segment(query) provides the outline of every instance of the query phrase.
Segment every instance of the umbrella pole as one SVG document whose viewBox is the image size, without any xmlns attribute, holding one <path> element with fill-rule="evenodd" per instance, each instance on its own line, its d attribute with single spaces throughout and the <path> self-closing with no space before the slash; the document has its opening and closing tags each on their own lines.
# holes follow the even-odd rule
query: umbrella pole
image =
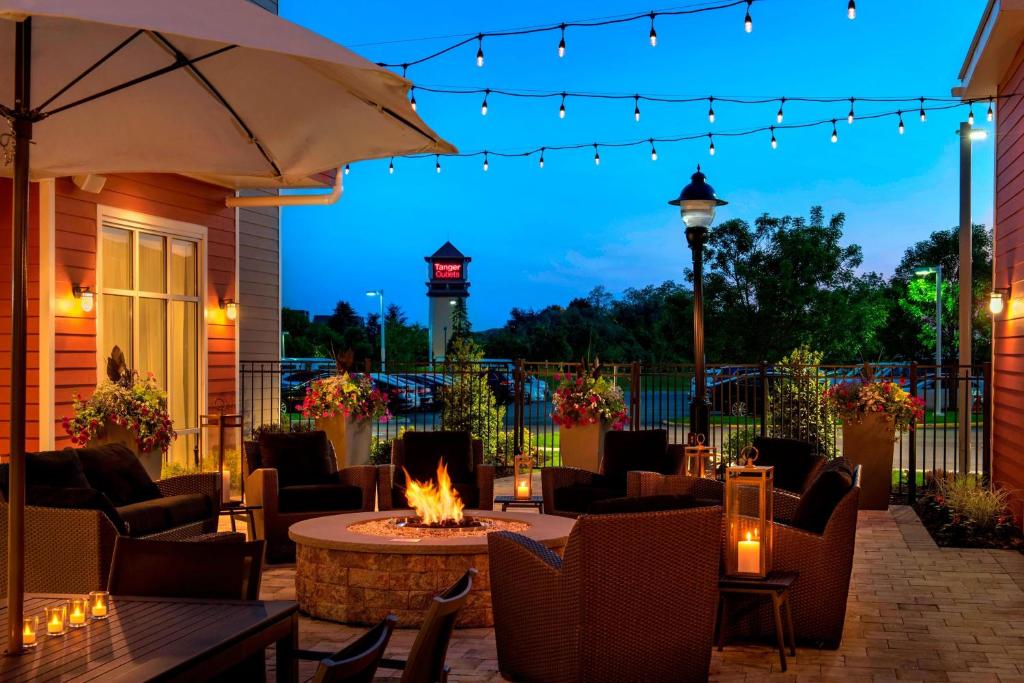
<svg viewBox="0 0 1024 683">
<path fill-rule="evenodd" d="M 13 241 L 12 264 L 11 362 L 8 521 L 8 612 L 8 654 L 19 654 L 23 648 L 22 636 L 24 588 L 25 427 L 28 257 L 30 144 L 32 136 L 32 121 L 30 97 L 31 65 L 31 17 L 16 24 L 15 74 L 13 206 L 12 227 Z"/>
</svg>

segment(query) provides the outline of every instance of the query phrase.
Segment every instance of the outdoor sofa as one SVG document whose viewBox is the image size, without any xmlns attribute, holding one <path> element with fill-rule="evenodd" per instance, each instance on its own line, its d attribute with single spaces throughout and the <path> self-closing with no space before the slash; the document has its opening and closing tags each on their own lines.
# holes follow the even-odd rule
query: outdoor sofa
<svg viewBox="0 0 1024 683">
<path fill-rule="evenodd" d="M 97 447 L 26 454 L 25 589 L 30 592 L 85 593 L 106 587 L 115 542 L 118 537 L 163 540 L 186 540 L 214 533 L 217 527 L 221 478 L 215 474 L 190 474 L 152 481 L 133 452 L 122 444 L 109 444 Z M 8 465 L 0 466 L 0 489 L 4 494 L 0 505 L 0 565 L 7 562 L 7 515 Z M 6 573 L 0 579 L 0 592 L 6 592 Z"/>
</svg>

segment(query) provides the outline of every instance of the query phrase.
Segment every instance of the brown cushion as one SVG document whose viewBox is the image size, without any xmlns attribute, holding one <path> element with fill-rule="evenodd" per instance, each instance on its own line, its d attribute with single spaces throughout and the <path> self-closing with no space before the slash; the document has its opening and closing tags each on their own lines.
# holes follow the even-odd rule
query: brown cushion
<svg viewBox="0 0 1024 683">
<path fill-rule="evenodd" d="M 206 495 L 199 493 L 193 493 L 167 497 L 162 499 L 168 516 L 168 529 L 203 521 L 210 518 L 212 514 L 211 505 L 211 499 Z"/>
<path fill-rule="evenodd" d="M 446 431 L 420 432 L 410 431 L 403 434 L 402 449 L 402 465 L 413 479 L 420 481 L 435 480 L 439 460 L 443 458 L 447 466 L 449 476 L 454 483 L 475 483 L 475 475 L 472 451 L 472 438 L 468 431 Z M 395 467 L 395 483 L 404 486 L 405 478 L 401 467 Z"/>
<path fill-rule="evenodd" d="M 606 488 L 598 486 L 590 486 L 582 484 L 575 484 L 555 489 L 554 494 L 554 505 L 556 510 L 583 513 L 587 512 L 595 501 L 621 497 L 624 492 L 611 488 Z"/>
<path fill-rule="evenodd" d="M 113 443 L 95 447 L 79 448 L 76 453 L 89 484 L 94 488 L 104 493 L 116 507 L 132 504 L 159 498 L 161 494 L 158 488 L 149 476 L 136 455 L 127 447 L 122 444 Z"/>
<path fill-rule="evenodd" d="M 815 453 L 813 444 L 798 439 L 767 437 L 756 437 L 752 443 L 758 450 L 757 466 L 774 466 L 773 479 L 775 487 L 798 494 L 802 493 L 810 484 L 809 477 L 814 470 L 825 458 Z"/>
<path fill-rule="evenodd" d="M 823 533 L 836 507 L 852 487 L 852 470 L 845 458 L 839 458 L 827 464 L 800 498 L 791 521 L 792 526 L 814 533 Z"/>
<path fill-rule="evenodd" d="M 667 474 L 670 460 L 667 450 L 668 446 L 668 437 L 667 430 L 657 430 L 623 431 L 609 431 L 605 437 L 602 473 L 618 485 L 625 486 L 628 471 L 650 471 Z"/>
<path fill-rule="evenodd" d="M 260 458 L 262 467 L 277 469 L 279 487 L 323 483 L 329 478 L 333 470 L 330 461 L 330 454 L 326 433 L 321 431 L 299 433 L 263 433 L 260 437 Z"/>
<path fill-rule="evenodd" d="M 167 530 L 171 527 L 168 514 L 163 499 L 154 499 L 117 507 L 117 512 L 127 525 L 128 536 L 139 537 L 159 533 Z"/>
<path fill-rule="evenodd" d="M 300 485 L 281 487 L 278 492 L 279 510 L 284 513 L 302 512 L 341 511 L 359 510 L 362 506 L 362 490 L 356 486 L 334 483 L 332 484 L 322 484 Z"/>
<path fill-rule="evenodd" d="M 600 500 L 593 502 L 587 510 L 587 514 L 618 514 L 647 512 L 684 509 L 698 507 L 695 499 L 692 495 L 684 494 L 667 494 L 661 495 L 623 497 Z"/>
<path fill-rule="evenodd" d="M 74 449 L 69 448 L 59 451 L 46 451 L 35 453 L 25 453 L 26 486 L 36 485 L 69 488 L 91 488 L 83 470 L 82 464 Z"/>
<path fill-rule="evenodd" d="M 111 521 L 118 533 L 126 535 L 128 531 L 124 521 L 108 498 L 101 492 L 95 489 L 78 487 L 72 488 L 35 485 L 28 485 L 26 489 L 26 505 L 35 506 L 68 509 L 97 510 L 102 512 Z"/>
</svg>

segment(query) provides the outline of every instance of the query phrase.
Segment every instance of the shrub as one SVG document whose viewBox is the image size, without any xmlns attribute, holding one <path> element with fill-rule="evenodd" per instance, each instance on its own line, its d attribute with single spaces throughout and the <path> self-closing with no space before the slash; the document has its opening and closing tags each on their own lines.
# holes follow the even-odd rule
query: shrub
<svg viewBox="0 0 1024 683">
<path fill-rule="evenodd" d="M 752 445 L 753 439 L 760 435 L 759 427 L 753 426 L 745 426 L 729 432 L 723 441 L 720 454 L 723 462 L 739 462 L 740 456 L 743 450 L 748 446 Z"/>
<path fill-rule="evenodd" d="M 935 495 L 938 503 L 947 505 L 953 517 L 961 517 L 973 524 L 981 531 L 989 531 L 1005 520 L 1008 501 L 1008 493 L 999 489 L 991 489 L 981 484 L 975 475 L 963 475 L 957 476 L 949 475 L 942 478 L 937 478 Z"/>
<path fill-rule="evenodd" d="M 486 371 L 481 371 L 480 362 L 484 353 L 470 337 L 456 339 L 451 342 L 448 356 L 445 362 L 445 372 L 453 377 L 452 384 L 442 390 L 441 430 L 469 431 L 473 437 L 482 441 L 485 462 L 494 462 L 497 456 L 499 434 L 504 427 L 505 407 L 497 405 L 494 394 L 488 384 Z"/>
<path fill-rule="evenodd" d="M 780 361 L 776 366 L 781 375 L 769 387 L 769 415 L 768 434 L 773 437 L 792 438 L 809 442 L 814 445 L 816 453 L 829 457 L 834 456 L 834 436 L 837 424 L 836 412 L 827 398 L 828 388 L 827 381 L 819 374 L 819 367 L 823 357 L 822 353 L 813 351 L 802 345 Z"/>
</svg>

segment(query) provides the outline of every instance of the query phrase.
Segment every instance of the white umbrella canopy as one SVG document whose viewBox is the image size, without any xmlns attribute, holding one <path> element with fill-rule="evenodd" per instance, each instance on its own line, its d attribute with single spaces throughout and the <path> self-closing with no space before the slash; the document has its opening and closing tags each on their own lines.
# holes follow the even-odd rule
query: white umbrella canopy
<svg viewBox="0 0 1024 683">
<path fill-rule="evenodd" d="M 415 153 L 449 153 L 455 149 L 427 126 L 407 104 L 409 82 L 325 38 L 262 10 L 247 0 L 0 0 L 0 55 L 14 55 L 16 21 L 31 15 L 31 109 L 41 116 L 34 125 L 31 170 L 32 179 L 89 173 L 156 172 L 188 174 L 230 187 L 309 186 L 311 176 L 353 161 Z M 0 67 L 0 105 L 14 108 L 14 69 Z M 11 165 L 5 165 L 0 174 L 11 175 Z M 127 87 L 118 86 L 156 74 Z"/>
</svg>

